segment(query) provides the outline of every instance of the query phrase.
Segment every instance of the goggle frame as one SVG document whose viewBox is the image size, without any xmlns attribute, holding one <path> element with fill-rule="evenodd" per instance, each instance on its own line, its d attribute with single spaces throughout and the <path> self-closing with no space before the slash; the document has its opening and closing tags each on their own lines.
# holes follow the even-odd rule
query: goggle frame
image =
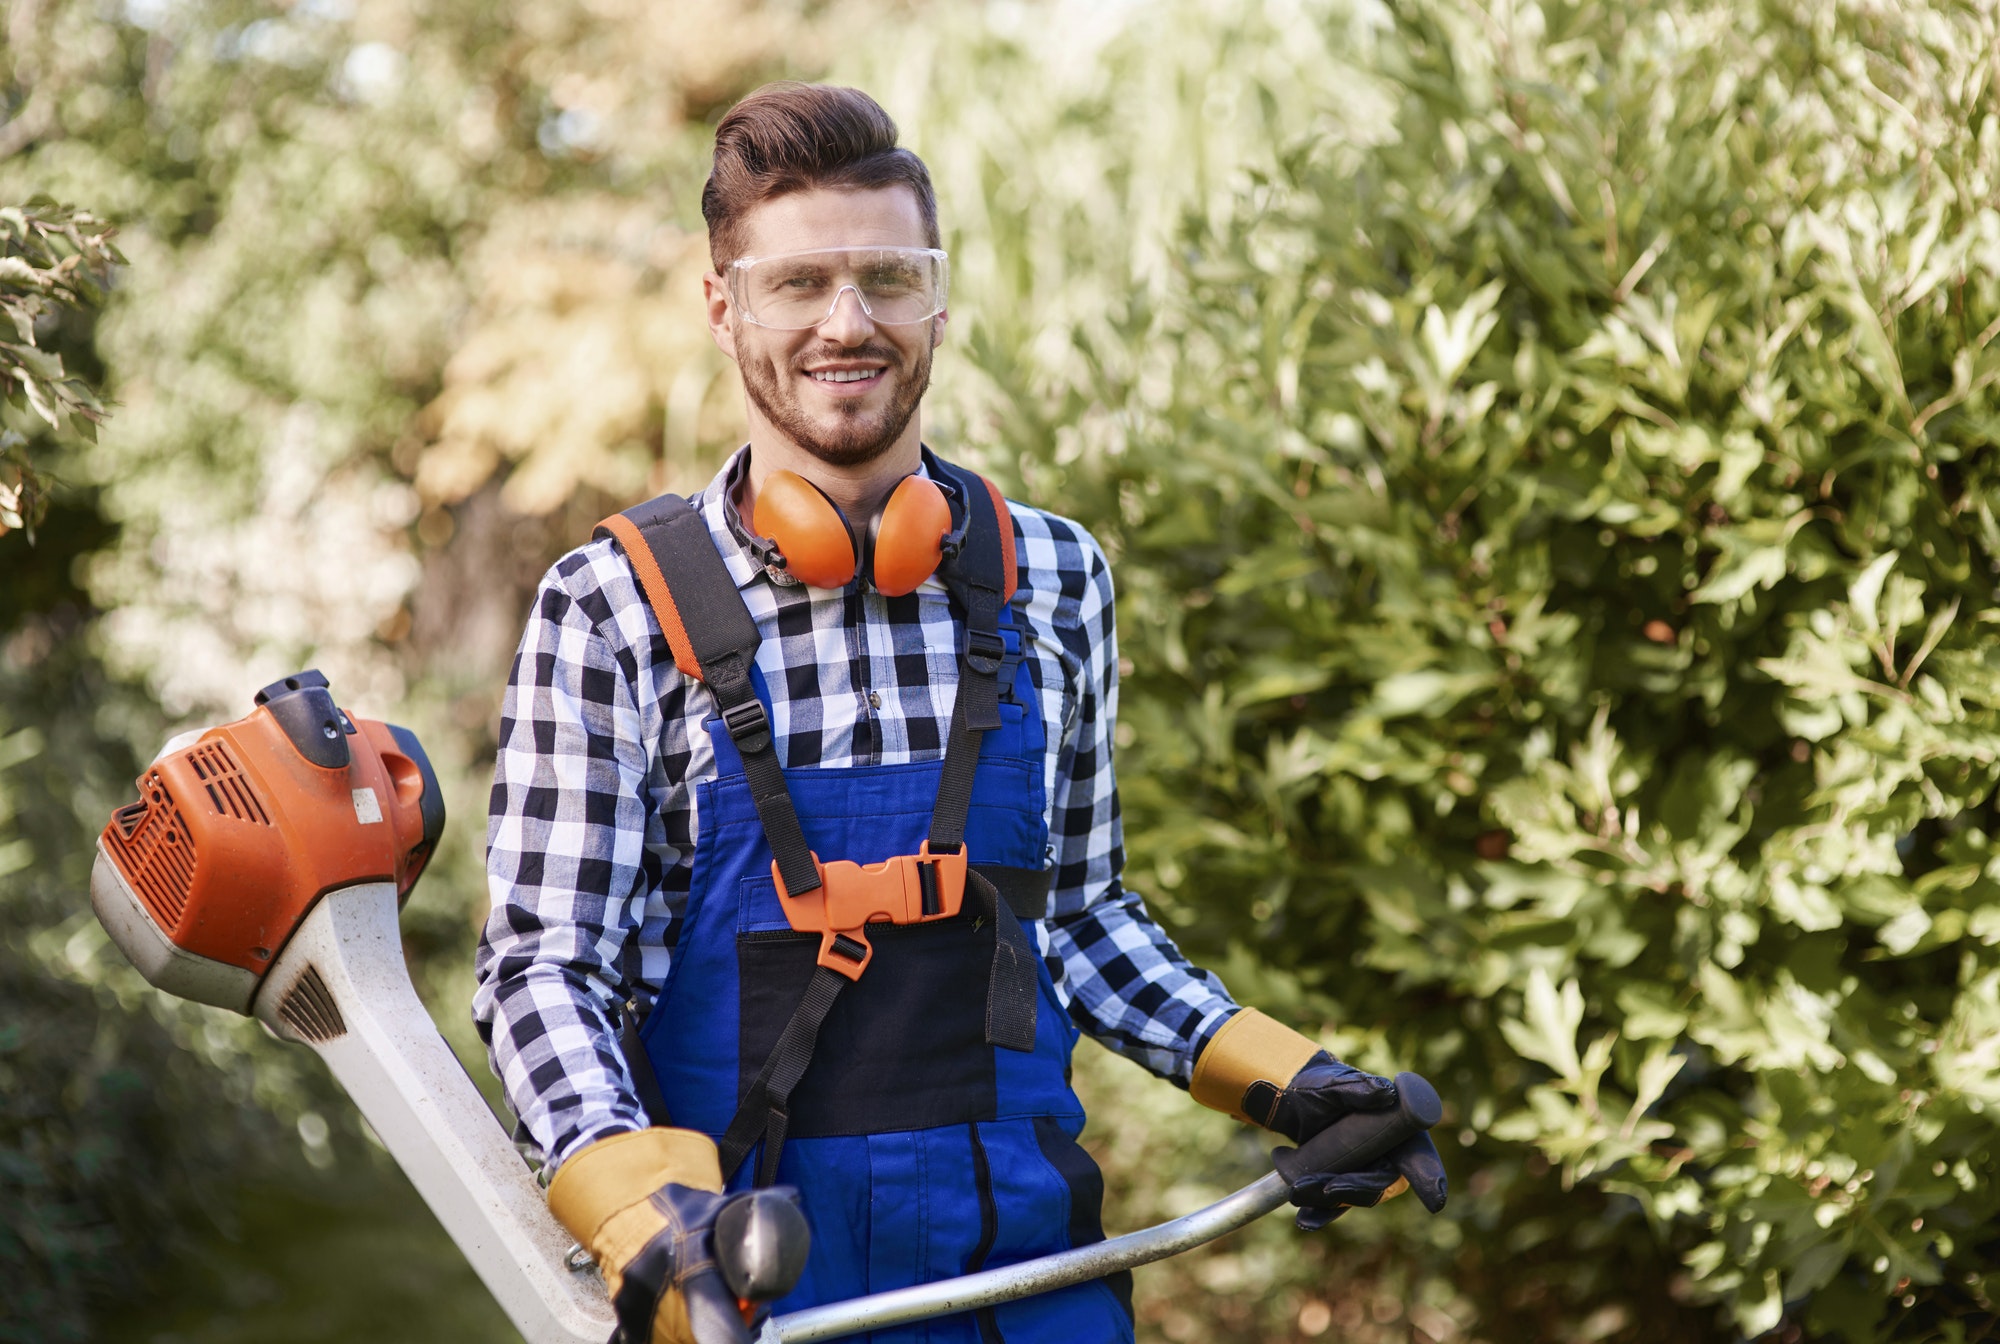
<svg viewBox="0 0 2000 1344">
<path fill-rule="evenodd" d="M 830 320 L 837 308 L 842 294 L 852 289 L 865 315 L 875 324 L 887 326 L 908 326 L 931 320 L 948 309 L 949 255 L 944 249 L 928 247 L 856 245 L 852 246 L 806 249 L 785 253 L 740 257 L 727 264 L 725 280 L 733 303 L 746 322 L 772 331 L 794 331 L 811 330 Z M 850 282 L 835 291 L 824 314 L 815 321 L 795 326 L 777 324 L 761 320 L 755 314 L 745 292 L 748 272 L 758 264 L 833 253 L 857 253 L 861 252 L 906 254 L 925 257 L 936 267 L 936 297 L 932 310 L 920 317 L 899 319 L 877 318 L 860 286 Z"/>
</svg>

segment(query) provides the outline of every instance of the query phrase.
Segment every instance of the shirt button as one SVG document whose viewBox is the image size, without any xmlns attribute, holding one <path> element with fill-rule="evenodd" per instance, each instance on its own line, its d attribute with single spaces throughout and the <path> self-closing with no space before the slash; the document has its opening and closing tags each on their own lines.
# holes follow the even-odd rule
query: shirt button
<svg viewBox="0 0 2000 1344">
<path fill-rule="evenodd" d="M 868 694 L 867 698 L 871 708 L 878 710 L 881 708 L 881 700 L 878 692 L 871 690 Z"/>
</svg>

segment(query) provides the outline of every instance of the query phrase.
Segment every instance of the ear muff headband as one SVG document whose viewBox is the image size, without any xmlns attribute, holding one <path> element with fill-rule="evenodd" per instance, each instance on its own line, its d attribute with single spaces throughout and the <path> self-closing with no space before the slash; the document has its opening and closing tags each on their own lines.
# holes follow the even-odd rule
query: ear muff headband
<svg viewBox="0 0 2000 1344">
<path fill-rule="evenodd" d="M 753 523 L 759 534 L 769 539 L 784 558 L 788 571 L 811 587 L 840 588 L 852 580 L 858 567 L 852 538 L 842 511 L 817 487 L 794 472 L 775 471 L 757 491 Z M 868 544 L 871 576 L 877 590 L 890 597 L 913 592 L 935 571 L 942 558 L 942 542 L 952 529 L 951 509 L 941 489 L 929 479 L 914 474 L 900 482 L 869 527 Z"/>
</svg>

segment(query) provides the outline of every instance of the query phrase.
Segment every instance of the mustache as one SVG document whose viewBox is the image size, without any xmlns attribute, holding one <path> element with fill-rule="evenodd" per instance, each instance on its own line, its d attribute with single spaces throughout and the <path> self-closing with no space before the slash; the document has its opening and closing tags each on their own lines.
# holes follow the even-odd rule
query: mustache
<svg viewBox="0 0 2000 1344">
<path fill-rule="evenodd" d="M 794 357 L 792 364 L 793 370 L 802 372 L 810 365 L 823 361 L 862 359 L 880 359 L 893 368 L 902 368 L 905 362 L 903 354 L 891 346 L 871 342 L 860 347 L 829 345 L 805 351 Z"/>
</svg>

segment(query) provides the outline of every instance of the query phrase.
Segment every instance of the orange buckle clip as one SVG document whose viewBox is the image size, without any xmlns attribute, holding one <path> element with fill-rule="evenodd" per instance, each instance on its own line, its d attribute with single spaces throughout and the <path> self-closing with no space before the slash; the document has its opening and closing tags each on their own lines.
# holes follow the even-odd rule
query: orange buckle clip
<svg viewBox="0 0 2000 1344">
<path fill-rule="evenodd" d="M 874 950 L 864 930 L 868 923 L 914 924 L 954 917 L 961 910 L 967 870 L 966 851 L 932 855 L 926 840 L 916 855 L 898 855 L 877 864 L 865 865 L 843 860 L 823 864 L 813 855 L 822 886 L 799 897 L 789 895 L 775 861 L 771 869 L 786 917 L 793 930 L 822 935 L 817 964 L 857 981 L 871 962 Z"/>
</svg>

